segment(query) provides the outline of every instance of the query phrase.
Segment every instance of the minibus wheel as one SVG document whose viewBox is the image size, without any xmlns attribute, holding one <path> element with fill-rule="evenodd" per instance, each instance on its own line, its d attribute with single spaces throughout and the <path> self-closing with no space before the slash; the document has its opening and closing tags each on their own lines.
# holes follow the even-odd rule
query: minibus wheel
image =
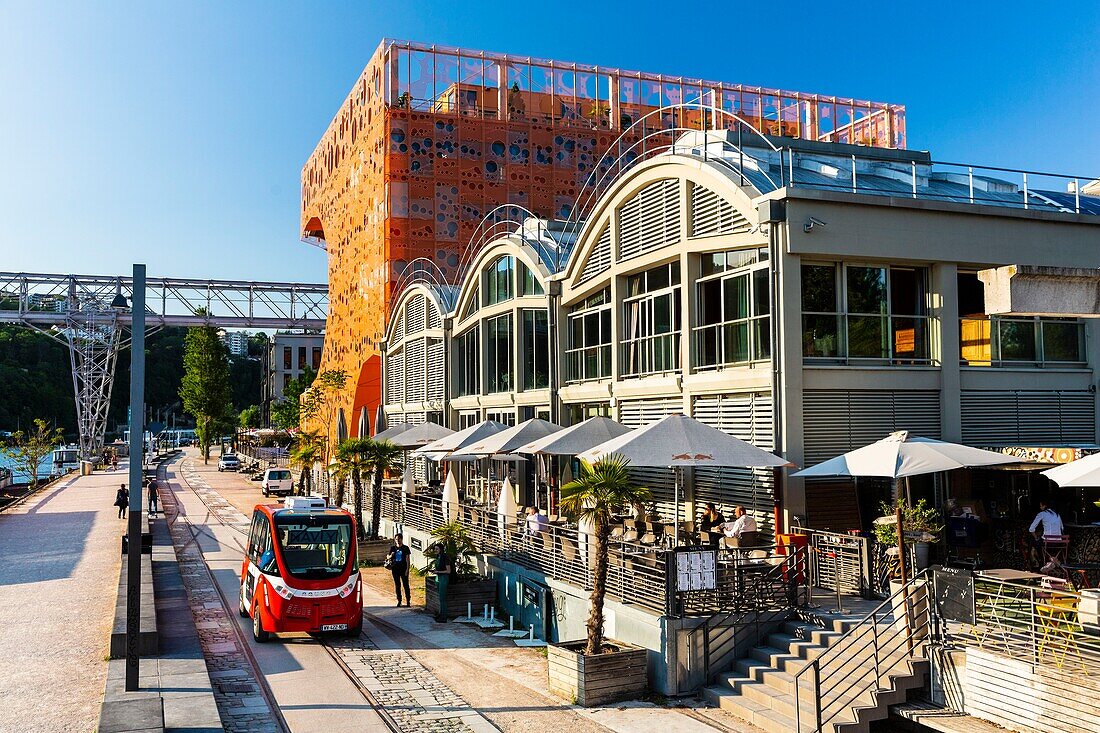
<svg viewBox="0 0 1100 733">
<path fill-rule="evenodd" d="M 262 628 L 261 617 L 261 609 L 257 606 L 253 614 L 253 635 L 256 642 L 261 643 L 265 643 L 269 641 L 271 637 L 271 633 L 266 631 Z"/>
</svg>

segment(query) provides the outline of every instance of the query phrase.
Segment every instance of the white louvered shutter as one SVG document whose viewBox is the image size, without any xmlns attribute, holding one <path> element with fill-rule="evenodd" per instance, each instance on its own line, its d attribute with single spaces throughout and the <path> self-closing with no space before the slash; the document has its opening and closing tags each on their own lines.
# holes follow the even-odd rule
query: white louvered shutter
<svg viewBox="0 0 1100 733">
<path fill-rule="evenodd" d="M 584 265 L 580 277 L 580 282 L 586 281 L 609 269 L 611 262 L 611 229 L 610 224 L 606 224 L 599 236 L 596 244 Z"/>
<path fill-rule="evenodd" d="M 692 183 L 690 199 L 691 203 L 691 237 L 698 237 L 725 234 L 743 233 L 750 229 L 750 223 L 731 203 L 709 188 Z"/>
<path fill-rule="evenodd" d="M 680 215 L 678 179 L 662 179 L 646 186 L 619 209 L 619 235 L 618 260 L 627 260 L 668 245 L 676 243 L 679 239 Z"/>
<path fill-rule="evenodd" d="M 940 396 L 937 390 L 890 391 L 886 390 L 806 390 L 803 394 L 804 438 L 804 452 L 806 465 L 812 465 L 879 440 L 896 431 L 903 430 L 926 437 L 939 439 L 940 435 Z"/>
</svg>

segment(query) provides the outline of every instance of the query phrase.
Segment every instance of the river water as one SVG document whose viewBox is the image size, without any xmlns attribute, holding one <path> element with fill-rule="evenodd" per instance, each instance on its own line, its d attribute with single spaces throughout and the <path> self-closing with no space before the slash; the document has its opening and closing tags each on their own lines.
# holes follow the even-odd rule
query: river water
<svg viewBox="0 0 1100 733">
<path fill-rule="evenodd" d="M 14 470 L 14 479 L 16 483 L 25 483 L 28 479 L 27 475 L 14 467 L 14 463 L 4 455 L 0 455 L 0 467 L 11 468 Z M 43 462 L 39 469 L 39 477 L 47 477 L 52 471 L 52 458 L 48 456 Z"/>
</svg>

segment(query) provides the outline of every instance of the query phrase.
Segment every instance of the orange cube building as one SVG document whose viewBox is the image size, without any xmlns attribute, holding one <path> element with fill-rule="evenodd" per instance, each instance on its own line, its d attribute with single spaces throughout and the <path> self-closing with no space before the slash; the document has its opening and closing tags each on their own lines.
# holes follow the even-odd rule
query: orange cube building
<svg viewBox="0 0 1100 733">
<path fill-rule="evenodd" d="M 510 203 L 545 218 L 569 218 L 579 191 L 600 174 L 601 157 L 613 144 L 622 149 L 658 134 L 709 128 L 724 118 L 707 112 L 711 107 L 735 114 L 765 134 L 896 148 L 905 147 L 905 111 L 902 105 L 878 103 L 383 39 L 302 170 L 302 238 L 328 251 L 330 298 L 322 370 L 343 369 L 349 374 L 348 389 L 339 399 L 339 430 L 353 437 L 370 431 L 382 391 L 379 347 L 393 289 L 408 268 L 428 269 L 451 282 L 458 276 L 465 248 L 481 222 L 498 207 Z"/>
</svg>

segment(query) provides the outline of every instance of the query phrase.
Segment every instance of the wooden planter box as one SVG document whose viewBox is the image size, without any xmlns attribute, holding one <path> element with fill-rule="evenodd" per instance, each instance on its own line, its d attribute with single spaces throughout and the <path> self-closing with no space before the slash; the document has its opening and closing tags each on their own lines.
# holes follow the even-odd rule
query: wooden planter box
<svg viewBox="0 0 1100 733">
<path fill-rule="evenodd" d="M 618 642 L 604 642 L 619 650 L 588 657 L 582 653 L 586 645 L 586 641 L 577 641 L 547 646 L 549 689 L 551 693 L 585 707 L 639 698 L 645 693 L 647 686 L 647 650 Z"/>
<path fill-rule="evenodd" d="M 368 562 L 374 565 L 381 565 L 385 560 L 389 550 L 393 543 L 391 539 L 381 539 L 377 540 L 364 540 L 358 541 L 358 558 L 359 562 Z"/>
<path fill-rule="evenodd" d="M 492 579 L 467 580 L 456 583 L 452 579 L 447 588 L 447 608 L 449 617 L 453 618 L 466 615 L 467 603 L 471 604 L 473 616 L 482 614 L 485 603 L 492 607 L 496 606 L 497 590 L 496 580 Z M 434 615 L 439 615 L 439 601 L 435 575 L 427 575 L 425 579 L 425 606 L 427 611 Z"/>
</svg>

